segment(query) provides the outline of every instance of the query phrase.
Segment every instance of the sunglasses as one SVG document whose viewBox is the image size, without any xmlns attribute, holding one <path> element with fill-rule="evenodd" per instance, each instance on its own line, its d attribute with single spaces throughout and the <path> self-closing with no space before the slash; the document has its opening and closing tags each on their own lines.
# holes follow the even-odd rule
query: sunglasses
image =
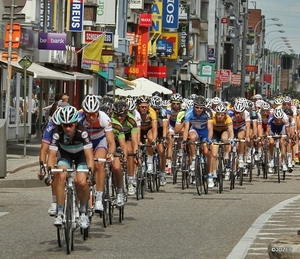
<svg viewBox="0 0 300 259">
<path fill-rule="evenodd" d="M 145 109 L 149 107 L 147 106 L 138 106 L 142 109 Z"/>
<path fill-rule="evenodd" d="M 194 106 L 195 109 L 204 109 L 206 107 L 202 106 Z"/>
<path fill-rule="evenodd" d="M 62 124 L 62 127 L 65 128 L 73 128 L 75 125 L 75 123 L 70 123 L 68 124 Z"/>
<path fill-rule="evenodd" d="M 95 113 L 85 113 L 87 117 L 97 117 L 98 116 L 98 112 L 93 112 Z"/>
</svg>

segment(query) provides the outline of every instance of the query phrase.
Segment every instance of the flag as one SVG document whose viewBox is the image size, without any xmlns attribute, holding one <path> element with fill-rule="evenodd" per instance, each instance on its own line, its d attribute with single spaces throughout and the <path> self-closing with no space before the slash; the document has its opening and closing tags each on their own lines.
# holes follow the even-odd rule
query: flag
<svg viewBox="0 0 300 259">
<path fill-rule="evenodd" d="M 98 72 L 100 67 L 100 62 L 102 53 L 103 45 L 104 45 L 105 33 L 102 34 L 102 35 L 95 40 L 90 43 L 84 47 L 82 57 L 81 69 L 87 69 L 92 70 L 96 72 Z"/>
</svg>

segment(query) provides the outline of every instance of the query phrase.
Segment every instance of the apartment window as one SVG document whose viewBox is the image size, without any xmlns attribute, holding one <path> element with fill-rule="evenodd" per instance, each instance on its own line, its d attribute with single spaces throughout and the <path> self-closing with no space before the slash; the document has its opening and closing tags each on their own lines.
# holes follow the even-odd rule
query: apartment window
<svg viewBox="0 0 300 259">
<path fill-rule="evenodd" d="M 204 21 L 208 21 L 208 11 L 209 3 L 207 2 L 201 2 L 200 17 L 201 20 Z"/>
</svg>

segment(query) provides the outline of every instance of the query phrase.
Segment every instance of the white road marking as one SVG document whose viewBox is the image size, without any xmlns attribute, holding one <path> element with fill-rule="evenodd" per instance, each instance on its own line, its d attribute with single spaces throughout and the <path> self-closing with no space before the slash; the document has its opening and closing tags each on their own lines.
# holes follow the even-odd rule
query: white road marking
<svg viewBox="0 0 300 259">
<path fill-rule="evenodd" d="M 10 212 L 0 212 L 0 217 L 5 215 L 9 213 Z"/>
<path fill-rule="evenodd" d="M 274 213 L 276 213 L 281 210 L 286 206 L 291 203 L 296 201 L 296 200 L 300 199 L 300 195 L 294 197 L 281 202 L 270 209 L 266 212 L 259 216 L 245 234 L 233 249 L 229 255 L 228 255 L 227 259 L 245 258 L 247 254 L 248 250 L 255 239 L 258 235 L 263 226 Z M 258 237 L 261 239 L 274 239 L 272 238 L 268 238 Z M 281 221 L 271 221 L 274 222 L 283 222 Z"/>
</svg>

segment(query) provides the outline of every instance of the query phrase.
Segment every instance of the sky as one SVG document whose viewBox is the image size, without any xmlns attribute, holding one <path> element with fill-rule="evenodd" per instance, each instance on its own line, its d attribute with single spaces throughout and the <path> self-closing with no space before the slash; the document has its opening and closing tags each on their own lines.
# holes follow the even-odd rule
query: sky
<svg viewBox="0 0 300 259">
<path fill-rule="evenodd" d="M 295 53 L 300 55 L 300 0 L 257 0 L 255 1 L 249 0 L 248 7 L 250 9 L 254 9 L 256 4 L 256 9 L 262 9 L 262 15 L 264 15 L 266 20 L 266 25 L 270 26 L 265 27 L 266 31 L 266 41 L 265 48 L 271 48 L 271 50 L 285 51 L 290 54 L 289 48 L 287 48 L 282 38 L 280 37 L 286 37 Z M 270 25 L 271 24 L 275 24 L 278 23 L 284 25 L 279 27 L 280 26 Z M 267 20 L 273 18 L 279 18 L 278 21 Z M 279 30 L 284 30 L 284 33 L 275 32 Z"/>
</svg>

